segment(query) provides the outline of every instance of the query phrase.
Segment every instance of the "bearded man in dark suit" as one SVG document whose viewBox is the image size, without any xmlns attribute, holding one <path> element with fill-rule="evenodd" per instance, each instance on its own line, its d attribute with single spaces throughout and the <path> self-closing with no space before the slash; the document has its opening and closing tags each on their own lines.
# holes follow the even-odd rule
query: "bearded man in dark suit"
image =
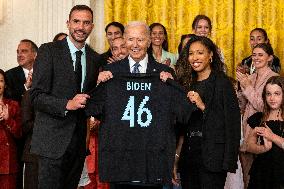
<svg viewBox="0 0 284 189">
<path fill-rule="evenodd" d="M 69 34 L 64 40 L 45 44 L 40 47 L 34 68 L 32 89 L 31 90 L 31 97 L 35 110 L 36 114 L 31 145 L 31 152 L 39 155 L 39 189 L 46 189 L 54 188 L 70 189 L 76 189 L 81 175 L 86 154 L 86 120 L 83 109 L 89 96 L 87 92 L 95 87 L 99 71 L 100 63 L 99 55 L 90 48 L 85 42 L 93 28 L 93 12 L 87 5 L 76 5 L 71 9 L 67 23 Z"/>
</svg>

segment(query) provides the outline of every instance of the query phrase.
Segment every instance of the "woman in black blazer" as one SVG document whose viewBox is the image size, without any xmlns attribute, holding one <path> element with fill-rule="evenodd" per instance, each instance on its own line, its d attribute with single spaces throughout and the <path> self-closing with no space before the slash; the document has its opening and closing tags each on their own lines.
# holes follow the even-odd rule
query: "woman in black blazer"
<svg viewBox="0 0 284 189">
<path fill-rule="evenodd" d="M 180 153 L 176 153 L 176 161 L 179 159 L 182 188 L 185 189 L 189 188 L 206 189 L 211 188 L 213 189 L 218 188 L 223 189 L 224 187 L 227 172 L 235 172 L 237 165 L 238 149 L 239 147 L 241 122 L 238 101 L 232 84 L 223 71 L 224 65 L 220 59 L 216 45 L 208 38 L 203 37 L 196 37 L 189 40 L 177 63 L 177 76 L 179 81 L 188 92 L 188 99 L 198 107 L 198 110 L 194 112 L 184 132 L 184 141 Z"/>
</svg>

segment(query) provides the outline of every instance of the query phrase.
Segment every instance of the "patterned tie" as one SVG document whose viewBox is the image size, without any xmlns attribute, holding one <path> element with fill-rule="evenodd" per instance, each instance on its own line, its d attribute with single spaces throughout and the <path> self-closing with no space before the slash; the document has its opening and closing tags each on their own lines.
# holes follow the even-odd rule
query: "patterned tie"
<svg viewBox="0 0 284 189">
<path fill-rule="evenodd" d="M 136 62 L 133 66 L 134 67 L 132 73 L 140 73 L 139 69 L 138 69 L 141 65 L 140 66 L 139 62 Z"/>
<path fill-rule="evenodd" d="M 79 50 L 80 51 L 76 51 L 76 55 L 75 70 L 77 91 L 78 92 L 80 93 L 81 91 L 82 74 L 81 56 L 83 52 Z"/>
</svg>

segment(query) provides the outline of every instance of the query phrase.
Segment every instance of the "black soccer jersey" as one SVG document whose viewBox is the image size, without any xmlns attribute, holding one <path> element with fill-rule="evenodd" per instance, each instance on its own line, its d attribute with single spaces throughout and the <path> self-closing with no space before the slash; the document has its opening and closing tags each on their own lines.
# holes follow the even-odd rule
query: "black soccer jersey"
<svg viewBox="0 0 284 189">
<path fill-rule="evenodd" d="M 170 182 L 172 174 L 176 143 L 176 138 L 174 129 L 174 125 L 177 120 L 186 123 L 195 107 L 187 100 L 186 94 L 173 80 L 165 83 L 160 80 L 158 75 L 142 74 L 132 75 L 118 75 L 100 86 L 91 94 L 91 98 L 88 102 L 86 109 L 87 115 L 92 116 L 102 115 L 102 121 L 99 130 L 99 177 L 102 182 L 119 182 L 140 181 L 144 183 L 161 183 Z"/>
</svg>

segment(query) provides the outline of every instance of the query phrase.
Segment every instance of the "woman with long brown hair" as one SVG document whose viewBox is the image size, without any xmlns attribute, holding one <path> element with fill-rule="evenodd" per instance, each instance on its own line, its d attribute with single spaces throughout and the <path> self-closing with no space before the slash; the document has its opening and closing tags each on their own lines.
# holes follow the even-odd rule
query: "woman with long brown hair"
<svg viewBox="0 0 284 189">
<path fill-rule="evenodd" d="M 258 112 L 254 114 L 248 118 L 248 124 L 252 129 L 249 135 L 247 143 L 247 151 L 256 154 L 258 154 L 255 159 L 252 165 L 250 172 L 250 179 L 248 187 L 250 189 L 266 189 L 270 188 L 277 189 L 281 189 L 284 185 L 284 115 L 284 78 L 277 76 L 272 76 L 266 83 L 262 94 L 262 98 L 264 105 L 263 112 Z"/>
<path fill-rule="evenodd" d="M 243 73 L 239 70 L 237 70 L 236 75 L 238 82 L 239 80 L 241 90 L 239 92 L 239 98 L 241 98 L 243 102 L 246 102 L 244 106 L 244 110 L 242 126 L 244 138 L 244 141 L 240 149 L 241 153 L 240 154 L 240 158 L 242 166 L 245 186 L 246 189 L 249 181 L 249 172 L 251 165 L 253 161 L 253 154 L 247 153 L 246 149 L 247 145 L 247 138 L 251 129 L 247 124 L 247 120 L 250 116 L 259 111 L 262 111 L 263 107 L 263 101 L 261 96 L 264 86 L 266 82 L 270 77 L 278 75 L 277 73 L 273 72 L 269 66 L 269 62 L 273 57 L 273 50 L 270 45 L 265 43 L 261 43 L 256 45 L 253 49 L 252 55 L 252 59 L 256 70 L 252 75 L 248 75 L 247 73 Z"/>
</svg>

